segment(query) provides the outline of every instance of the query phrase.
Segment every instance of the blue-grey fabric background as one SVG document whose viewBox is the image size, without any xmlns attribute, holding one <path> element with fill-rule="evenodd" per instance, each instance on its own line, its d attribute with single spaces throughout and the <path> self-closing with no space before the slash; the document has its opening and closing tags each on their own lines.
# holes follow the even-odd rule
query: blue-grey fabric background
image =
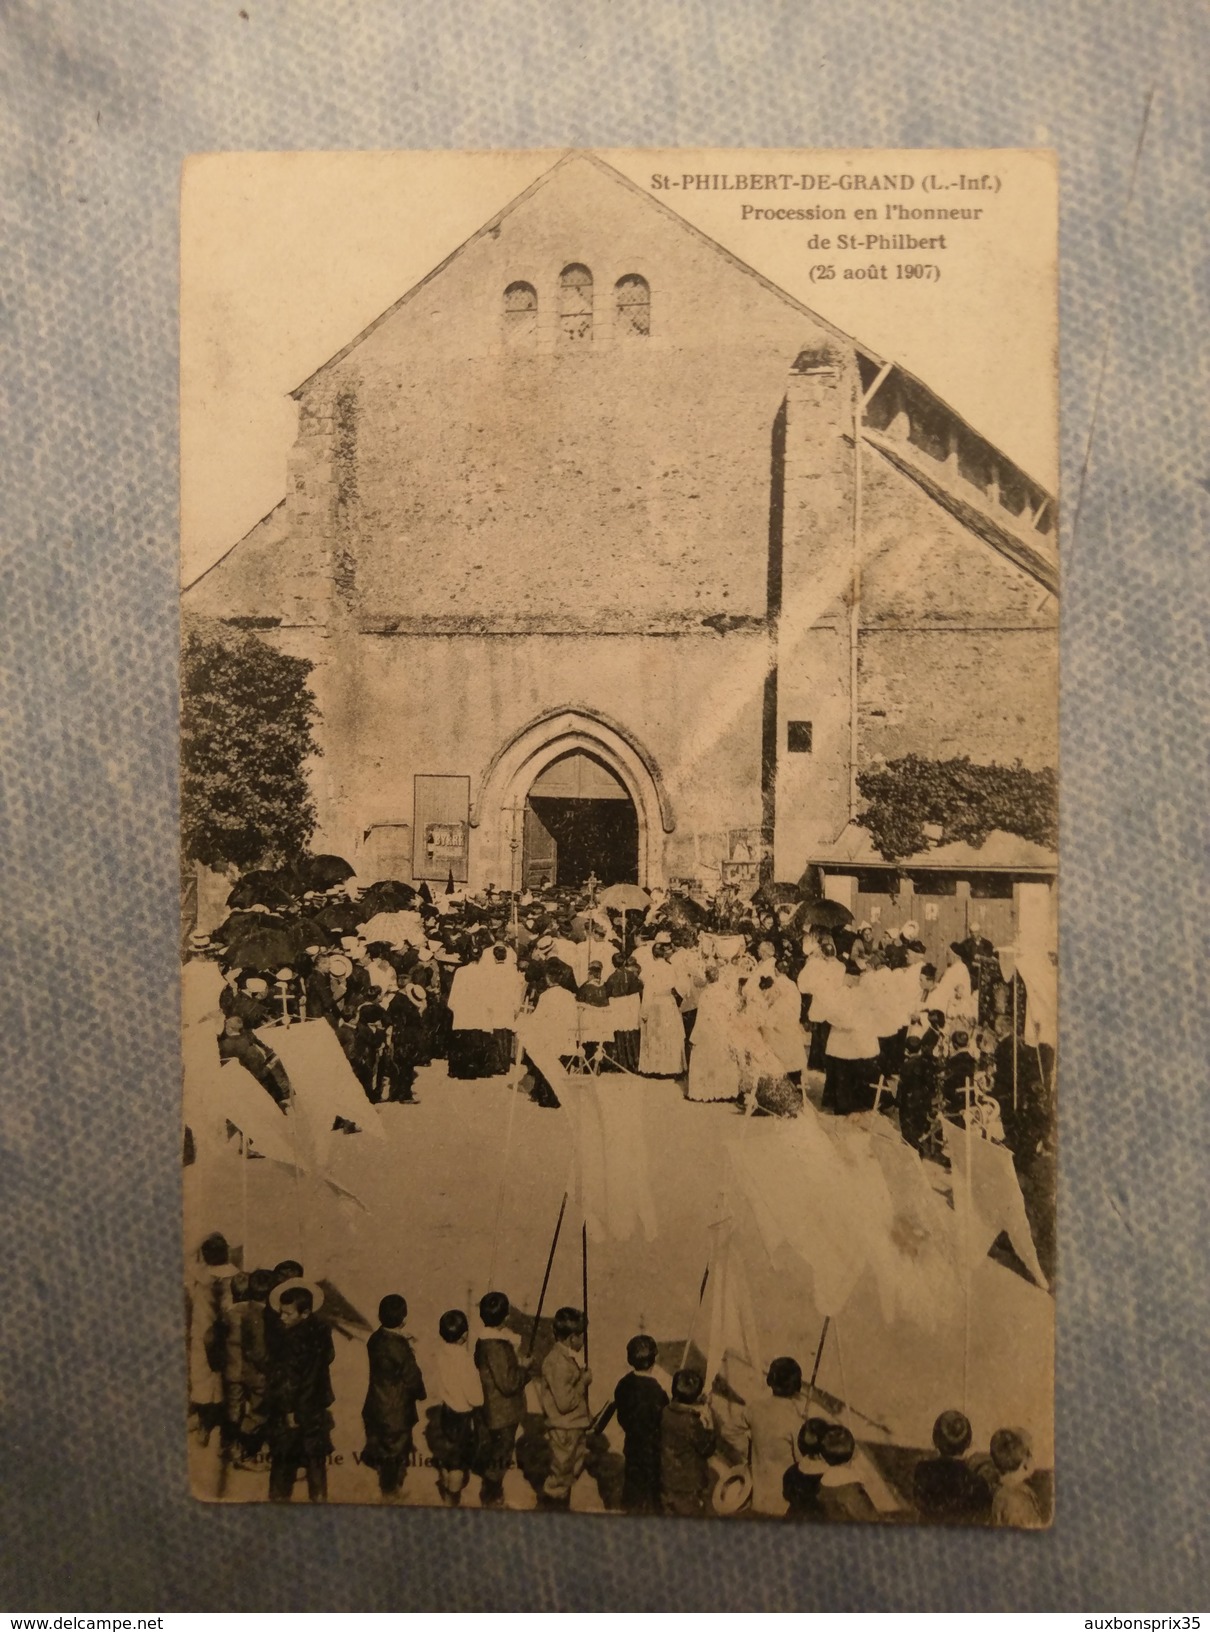
<svg viewBox="0 0 1210 1632">
<path fill-rule="evenodd" d="M 469 0 L 0 0 L 0 333 L 4 383 L 0 686 L 0 1075 L 2 1130 L 0 1608 L 61 1610 L 467 1608 L 1207 1608 L 1207 990 L 1207 552 L 1206 183 L 1210 12 L 1197 0 Z M 1064 764 L 1063 1067 L 1058 1523 L 1049 1535 L 851 1532 L 360 1509 L 214 1509 L 193 1503 L 185 1491 L 178 1190 L 176 990 L 177 195 L 182 158 L 200 150 L 669 144 L 1057 146 L 1063 173 Z"/>
</svg>

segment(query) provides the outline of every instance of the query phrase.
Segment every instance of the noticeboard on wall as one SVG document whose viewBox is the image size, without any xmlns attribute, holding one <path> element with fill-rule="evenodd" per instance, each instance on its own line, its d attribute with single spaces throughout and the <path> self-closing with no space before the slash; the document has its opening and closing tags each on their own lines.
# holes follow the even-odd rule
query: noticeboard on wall
<svg viewBox="0 0 1210 1632">
<path fill-rule="evenodd" d="M 413 876 L 419 880 L 448 880 L 451 875 L 457 884 L 467 881 L 470 784 L 470 776 L 417 774 L 414 779 Z"/>
</svg>

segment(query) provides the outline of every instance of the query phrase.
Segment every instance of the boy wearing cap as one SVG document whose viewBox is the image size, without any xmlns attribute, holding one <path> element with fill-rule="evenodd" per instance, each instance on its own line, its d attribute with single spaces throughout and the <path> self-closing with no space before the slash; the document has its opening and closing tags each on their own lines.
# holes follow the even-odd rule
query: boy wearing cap
<svg viewBox="0 0 1210 1632">
<path fill-rule="evenodd" d="M 951 1036 L 951 1050 L 942 1068 L 942 1086 L 945 1115 L 952 1120 L 961 1120 L 973 1095 L 975 1077 L 979 1062 L 970 1048 L 969 1034 L 963 1029 L 955 1029 Z"/>
<path fill-rule="evenodd" d="M 937 1071 L 934 1059 L 922 1053 L 920 1037 L 908 1036 L 905 1041 L 896 1100 L 901 1137 L 914 1149 L 921 1153 L 929 1134 L 937 1088 Z"/>
</svg>

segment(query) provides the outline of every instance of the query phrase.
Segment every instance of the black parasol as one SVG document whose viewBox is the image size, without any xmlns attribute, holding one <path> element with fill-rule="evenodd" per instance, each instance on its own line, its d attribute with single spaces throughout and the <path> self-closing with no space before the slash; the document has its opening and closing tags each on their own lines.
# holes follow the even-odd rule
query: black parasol
<svg viewBox="0 0 1210 1632">
<path fill-rule="evenodd" d="M 419 899 L 419 893 L 414 887 L 397 880 L 382 880 L 371 884 L 363 891 L 358 903 L 364 918 L 372 917 L 380 913 L 391 913 L 411 910 Z"/>
<path fill-rule="evenodd" d="M 342 857 L 331 854 L 321 854 L 305 858 L 297 870 L 307 889 L 322 892 L 345 883 L 355 875 L 355 869 Z"/>
<path fill-rule="evenodd" d="M 226 904 L 231 909 L 245 909 L 258 904 L 272 909 L 289 909 L 293 904 L 294 898 L 288 883 L 281 873 L 268 870 L 253 870 L 241 876 L 229 893 Z"/>
<path fill-rule="evenodd" d="M 792 923 L 795 929 L 801 931 L 813 928 L 820 928 L 832 930 L 841 928 L 852 922 L 852 913 L 840 902 L 824 898 L 804 902 L 795 914 Z"/>
</svg>

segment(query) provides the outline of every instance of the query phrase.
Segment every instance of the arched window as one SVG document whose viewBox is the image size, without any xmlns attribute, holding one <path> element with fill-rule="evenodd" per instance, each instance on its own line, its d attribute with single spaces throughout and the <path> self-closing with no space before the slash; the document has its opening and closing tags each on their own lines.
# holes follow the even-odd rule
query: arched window
<svg viewBox="0 0 1210 1632">
<path fill-rule="evenodd" d="M 589 268 L 574 262 L 560 273 L 559 305 L 560 333 L 563 339 L 573 341 L 591 340 L 593 315 L 593 279 Z"/>
<path fill-rule="evenodd" d="M 615 286 L 616 316 L 620 331 L 626 336 L 648 336 L 650 332 L 650 289 L 646 280 L 638 274 L 631 274 L 621 277 Z"/>
<path fill-rule="evenodd" d="M 503 293 L 503 315 L 505 339 L 508 344 L 532 338 L 536 332 L 538 303 L 537 293 L 533 285 L 524 281 L 517 281 L 510 284 Z"/>
</svg>

